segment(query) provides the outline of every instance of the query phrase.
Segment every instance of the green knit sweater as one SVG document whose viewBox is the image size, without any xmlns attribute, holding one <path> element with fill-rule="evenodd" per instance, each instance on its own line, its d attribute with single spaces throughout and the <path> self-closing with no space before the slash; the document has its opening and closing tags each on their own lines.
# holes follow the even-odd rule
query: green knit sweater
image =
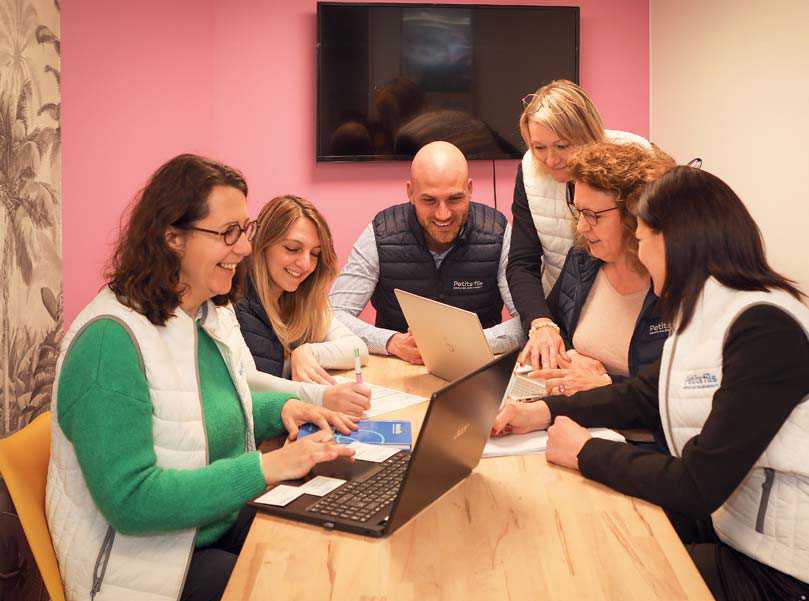
<svg viewBox="0 0 809 601">
<path fill-rule="evenodd" d="M 165 469 L 157 467 L 152 428 L 152 403 L 146 378 L 141 369 L 135 346 L 125 329 L 112 319 L 101 319 L 90 324 L 77 338 L 63 364 L 58 386 L 58 423 L 74 448 L 91 496 L 101 512 L 115 530 L 127 535 L 145 535 L 199 527 L 196 546 L 201 547 L 214 543 L 232 526 L 245 502 L 265 490 L 258 451 L 244 453 L 244 416 L 236 390 L 223 359 L 214 342 L 198 324 L 198 365 L 202 402 L 209 449 L 209 465 L 195 469 Z M 256 441 L 285 432 L 280 416 L 282 407 L 292 395 L 264 391 L 252 394 Z"/>
</svg>

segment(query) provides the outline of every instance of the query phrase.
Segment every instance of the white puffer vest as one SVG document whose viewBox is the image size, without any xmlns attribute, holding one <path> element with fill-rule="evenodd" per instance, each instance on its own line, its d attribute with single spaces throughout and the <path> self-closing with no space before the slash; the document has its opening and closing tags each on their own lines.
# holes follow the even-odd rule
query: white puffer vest
<svg viewBox="0 0 809 601">
<path fill-rule="evenodd" d="M 61 354 L 57 363 L 52 405 L 52 438 L 46 497 L 47 518 L 68 601 L 106 600 L 173 601 L 179 598 L 195 542 L 196 528 L 161 535 L 127 536 L 112 529 L 91 498 L 72 445 L 61 430 L 57 418 L 59 376 L 64 359 L 77 335 L 93 321 L 103 318 L 115 319 L 127 329 L 137 350 L 150 390 L 153 406 L 154 447 L 159 467 L 177 469 L 198 468 L 208 464 L 208 447 L 199 386 L 195 321 L 180 309 L 161 327 L 154 326 L 142 315 L 121 305 L 107 287 L 77 316 L 64 338 Z M 224 359 L 242 403 L 245 419 L 245 451 L 255 450 L 251 395 L 244 372 L 243 353 L 249 353 L 243 340 L 233 311 L 209 302 L 203 307 L 202 325 L 216 343 Z"/>
<path fill-rule="evenodd" d="M 560 273 L 567 255 L 573 243 L 576 225 L 567 206 L 567 197 L 566 184 L 557 182 L 551 176 L 539 171 L 530 148 L 522 158 L 522 173 L 529 209 L 542 246 L 544 260 L 542 268 L 543 272 L 542 282 L 545 295 L 549 294 Z M 652 147 L 645 138 L 632 133 L 615 130 L 605 130 L 605 137 L 610 141 L 618 143 L 636 143 L 648 148 Z"/>
<path fill-rule="evenodd" d="M 723 505 L 711 515 L 714 528 L 722 541 L 750 557 L 805 582 L 809 581 L 809 444 L 809 395 L 795 408 L 747 476 Z M 722 383 L 722 353 L 725 340 L 731 326 L 744 310 L 758 304 L 775 305 L 790 314 L 809 336 L 809 308 L 784 292 L 744 292 L 730 289 L 709 277 L 690 323 L 682 334 L 674 334 L 664 343 L 659 382 L 661 419 L 669 448 L 675 457 L 681 456 L 684 445 L 700 432 L 712 408 L 713 395 Z"/>
</svg>

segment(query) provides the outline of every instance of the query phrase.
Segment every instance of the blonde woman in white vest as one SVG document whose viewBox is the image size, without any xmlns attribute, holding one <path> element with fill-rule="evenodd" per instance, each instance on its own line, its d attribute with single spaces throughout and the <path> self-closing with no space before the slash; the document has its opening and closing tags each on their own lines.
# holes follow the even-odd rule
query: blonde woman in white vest
<svg viewBox="0 0 809 601">
<path fill-rule="evenodd" d="M 809 595 L 809 343 L 809 315 L 804 296 L 792 283 L 769 267 L 758 227 L 736 194 L 716 176 L 690 167 L 676 167 L 651 185 L 637 205 L 639 256 L 649 272 L 673 332 L 664 347 L 661 362 L 626 383 L 581 392 L 570 397 L 551 397 L 533 404 L 510 404 L 500 412 L 493 427 L 498 434 L 548 428 L 547 459 L 622 492 L 663 506 L 714 596 L 719 600 L 806 599 Z M 651 427 L 665 437 L 671 457 L 618 442 L 592 439 L 584 427 Z"/>
<path fill-rule="evenodd" d="M 267 380 L 257 373 L 230 304 L 237 292 L 256 227 L 247 211 L 247 187 L 240 173 L 224 165 L 193 155 L 180 155 L 159 168 L 139 195 L 122 230 L 104 288 L 76 318 L 66 334 L 57 367 L 52 402 L 52 440 L 46 499 L 47 518 L 68 601 L 139 599 L 153 601 L 210 601 L 220 599 L 255 512 L 244 503 L 278 481 L 304 476 L 315 463 L 353 453 L 332 443 L 331 425 L 346 433 L 357 427 L 349 416 L 291 398 L 289 393 L 266 391 Z M 303 422 L 316 422 L 324 431 L 265 454 L 256 451 L 256 441 L 287 432 L 292 441 Z"/>
<path fill-rule="evenodd" d="M 646 139 L 630 133 L 605 129 L 598 111 L 586 93 L 574 83 L 566 80 L 558 80 L 545 85 L 523 99 L 525 108 L 520 118 L 520 132 L 528 148 L 518 168 L 512 208 L 513 228 L 507 271 L 509 288 L 529 340 L 519 358 L 521 364 L 530 363 L 534 369 L 570 366 L 570 359 L 565 352 L 565 345 L 545 300 L 560 273 L 573 242 L 576 225 L 571 218 L 567 205 L 574 197 L 573 182 L 566 163 L 571 152 L 578 146 L 601 141 L 631 142 L 650 147 Z"/>
</svg>

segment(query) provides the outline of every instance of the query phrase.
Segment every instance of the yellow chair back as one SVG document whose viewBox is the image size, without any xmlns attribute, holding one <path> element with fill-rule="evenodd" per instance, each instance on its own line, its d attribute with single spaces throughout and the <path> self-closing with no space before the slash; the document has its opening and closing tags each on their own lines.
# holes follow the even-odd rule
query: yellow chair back
<svg viewBox="0 0 809 601">
<path fill-rule="evenodd" d="M 24 428 L 9 436 L 0 440 L 0 470 L 18 514 L 25 535 L 48 592 L 52 601 L 64 601 L 65 597 L 61 578 L 46 519 L 45 506 L 46 481 L 50 454 L 50 431 L 51 417 L 50 412 L 45 412 L 36 418 Z"/>
</svg>

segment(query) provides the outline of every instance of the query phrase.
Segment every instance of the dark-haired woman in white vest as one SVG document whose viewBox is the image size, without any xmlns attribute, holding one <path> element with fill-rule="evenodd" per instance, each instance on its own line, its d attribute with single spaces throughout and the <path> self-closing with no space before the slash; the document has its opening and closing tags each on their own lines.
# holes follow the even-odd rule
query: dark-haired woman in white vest
<svg viewBox="0 0 809 601">
<path fill-rule="evenodd" d="M 570 397 L 550 397 L 534 404 L 508 404 L 496 418 L 495 431 L 502 434 L 548 428 L 547 459 L 620 491 L 660 505 L 666 511 L 715 597 L 720 600 L 761 599 L 804 599 L 809 597 L 809 346 L 809 313 L 804 296 L 789 280 L 770 269 L 758 228 L 737 195 L 716 176 L 690 167 L 676 167 L 651 185 L 637 205 L 639 256 L 649 272 L 673 332 L 664 347 L 661 362 L 627 383 L 585 391 Z M 625 444 L 591 438 L 585 427 L 648 427 L 665 436 L 671 455 L 658 454 Z"/>
</svg>

